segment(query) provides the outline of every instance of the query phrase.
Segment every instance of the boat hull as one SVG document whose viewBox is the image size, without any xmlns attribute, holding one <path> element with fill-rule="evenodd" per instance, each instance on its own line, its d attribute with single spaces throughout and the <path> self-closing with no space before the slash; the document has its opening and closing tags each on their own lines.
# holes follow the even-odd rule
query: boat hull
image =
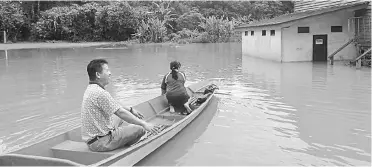
<svg viewBox="0 0 372 167">
<path fill-rule="evenodd" d="M 142 145 L 141 147 L 137 149 L 132 152 L 128 152 L 128 154 L 124 154 L 122 155 L 118 154 L 103 161 L 96 164 L 98 166 L 132 166 L 134 165 L 144 158 L 149 154 L 161 146 L 172 138 L 181 131 L 195 119 L 204 109 L 209 103 L 213 96 L 212 94 L 197 110 L 195 110 L 190 114 L 188 116 L 184 118 L 184 121 L 176 123 L 170 127 L 169 126 L 170 130 L 166 131 L 164 134 L 160 134 L 160 136 L 147 144 Z"/>
</svg>

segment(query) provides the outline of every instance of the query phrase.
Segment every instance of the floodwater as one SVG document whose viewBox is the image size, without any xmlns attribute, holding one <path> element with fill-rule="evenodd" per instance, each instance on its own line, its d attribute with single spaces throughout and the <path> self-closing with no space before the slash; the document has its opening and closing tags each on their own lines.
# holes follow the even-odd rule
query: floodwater
<svg viewBox="0 0 372 167">
<path fill-rule="evenodd" d="M 137 164 L 146 166 L 183 165 L 213 166 L 218 165 L 285 165 L 371 165 L 371 68 L 364 68 L 357 70 L 353 67 L 346 66 L 339 62 L 333 66 L 322 63 L 303 62 L 299 63 L 280 63 L 249 57 L 241 54 L 241 44 L 232 43 L 230 44 L 195 44 L 175 46 L 161 45 L 138 45 L 115 50 L 87 48 L 79 49 L 42 49 L 8 51 L 8 60 L 0 51 L 0 144 L 0 152 L 8 152 L 68 130 L 80 124 L 80 107 L 82 96 L 88 82 L 86 66 L 92 58 L 107 58 L 113 75 L 111 84 L 107 89 L 124 105 L 134 105 L 152 98 L 160 94 L 160 80 L 169 70 L 169 62 L 176 59 L 182 63 L 182 70 L 186 73 L 189 84 L 205 79 L 213 79 L 220 87 L 219 93 L 212 100 L 207 109 L 185 129 L 164 145 Z"/>
</svg>

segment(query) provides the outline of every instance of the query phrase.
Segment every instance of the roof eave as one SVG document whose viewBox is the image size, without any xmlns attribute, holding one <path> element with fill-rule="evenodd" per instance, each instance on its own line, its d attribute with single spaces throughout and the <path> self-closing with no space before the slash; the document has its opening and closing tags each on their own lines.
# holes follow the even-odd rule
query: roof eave
<svg viewBox="0 0 372 167">
<path fill-rule="evenodd" d="M 339 10 L 330 11 L 322 13 L 311 15 L 306 16 L 292 20 L 280 22 L 281 23 L 272 23 L 261 25 L 255 25 L 249 26 L 249 25 L 242 27 L 235 28 L 238 29 L 236 30 L 243 29 L 252 28 L 263 27 L 275 25 L 278 25 L 291 22 L 304 19 L 307 18 L 316 16 L 328 13 L 336 12 L 337 11 L 346 9 L 351 8 L 355 8 L 360 7 L 364 5 L 368 6 L 369 2 L 364 2 L 366 3 L 357 4 L 354 6 L 352 6 L 344 8 L 338 9 Z"/>
<path fill-rule="evenodd" d="M 253 28 L 262 27 L 272 26 L 276 25 L 274 26 L 280 25 L 288 22 L 282 22 L 280 23 L 274 23 L 262 25 L 258 25 L 248 26 L 235 28 L 238 30 L 241 29 Z M 287 21 L 289 22 L 291 21 Z"/>
</svg>

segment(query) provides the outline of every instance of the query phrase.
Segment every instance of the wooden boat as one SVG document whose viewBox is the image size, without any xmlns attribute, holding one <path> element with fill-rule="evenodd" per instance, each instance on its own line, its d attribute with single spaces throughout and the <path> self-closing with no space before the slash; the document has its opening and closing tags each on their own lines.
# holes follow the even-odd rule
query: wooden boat
<svg viewBox="0 0 372 167">
<path fill-rule="evenodd" d="M 207 81 L 205 81 L 188 86 L 188 92 L 193 99 L 191 107 L 196 108 L 188 115 L 182 115 L 178 113 L 181 109 L 176 109 L 175 113 L 169 112 L 169 106 L 165 96 L 159 96 L 155 98 L 137 105 L 133 107 L 141 112 L 147 121 L 156 124 L 162 124 L 165 128 L 159 133 L 150 137 L 145 135 L 139 142 L 131 146 L 122 148 L 109 152 L 94 152 L 90 151 L 81 136 L 81 128 L 79 127 L 45 140 L 39 142 L 30 146 L 0 156 L 0 165 L 11 166 L 97 166 L 132 166 L 162 145 L 174 136 L 198 116 L 208 104 L 214 94 L 214 90 L 204 96 L 204 92 L 211 84 Z M 206 97 L 201 104 L 197 103 L 197 99 L 202 96 Z"/>
</svg>

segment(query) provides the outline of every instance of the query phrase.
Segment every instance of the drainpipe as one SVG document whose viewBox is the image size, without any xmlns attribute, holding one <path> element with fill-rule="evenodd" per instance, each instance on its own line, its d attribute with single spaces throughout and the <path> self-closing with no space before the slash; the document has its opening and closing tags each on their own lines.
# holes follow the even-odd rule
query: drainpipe
<svg viewBox="0 0 372 167">
<path fill-rule="evenodd" d="M 281 37 L 280 35 L 281 41 L 281 45 L 280 43 L 281 47 L 281 60 L 280 61 L 282 64 L 283 60 L 283 27 L 280 28 L 281 33 L 280 31 Z"/>
</svg>

